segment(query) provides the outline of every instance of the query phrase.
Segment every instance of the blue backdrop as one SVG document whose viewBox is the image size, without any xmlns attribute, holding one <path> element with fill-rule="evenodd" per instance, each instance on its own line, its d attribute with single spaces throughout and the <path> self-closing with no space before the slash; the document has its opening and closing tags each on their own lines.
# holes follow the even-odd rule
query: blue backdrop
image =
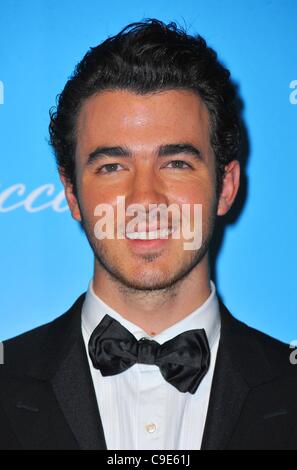
<svg viewBox="0 0 297 470">
<path fill-rule="evenodd" d="M 297 339 L 296 224 L 297 206 L 294 194 L 297 170 L 296 139 L 297 103 L 297 0 L 184 0 L 180 2 L 169 0 L 130 1 L 70 0 L 2 0 L 0 6 L 0 137 L 1 170 L 0 179 L 1 279 L 0 338 L 5 339 L 48 321 L 63 313 L 86 288 L 93 270 L 93 257 L 87 241 L 67 209 L 51 151 L 48 145 L 48 111 L 74 67 L 90 46 L 94 46 L 109 35 L 113 35 L 128 23 L 148 17 L 155 17 L 167 22 L 173 20 L 188 26 L 190 33 L 200 33 L 218 52 L 221 59 L 231 70 L 245 104 L 244 114 L 249 140 L 249 151 L 245 170 L 247 181 L 244 203 L 235 223 L 228 225 L 217 259 L 215 283 L 223 300 L 236 317 L 263 331 L 285 341 Z"/>
</svg>

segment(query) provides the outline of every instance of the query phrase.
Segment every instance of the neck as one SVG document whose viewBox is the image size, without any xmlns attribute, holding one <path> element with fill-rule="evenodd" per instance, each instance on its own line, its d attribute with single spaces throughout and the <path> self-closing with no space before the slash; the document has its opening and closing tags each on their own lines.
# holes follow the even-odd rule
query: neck
<svg viewBox="0 0 297 470">
<path fill-rule="evenodd" d="M 190 274 L 172 286 L 168 289 L 152 291 L 142 291 L 131 289 L 126 287 L 116 279 L 112 277 L 95 261 L 95 267 L 93 281 L 93 287 L 95 294 L 103 300 L 108 305 L 119 313 L 124 318 L 137 325 L 147 333 L 152 336 L 159 333 L 187 316 L 204 303 L 211 293 L 209 271 L 208 258 L 207 253 L 197 266 L 192 270 Z"/>
</svg>

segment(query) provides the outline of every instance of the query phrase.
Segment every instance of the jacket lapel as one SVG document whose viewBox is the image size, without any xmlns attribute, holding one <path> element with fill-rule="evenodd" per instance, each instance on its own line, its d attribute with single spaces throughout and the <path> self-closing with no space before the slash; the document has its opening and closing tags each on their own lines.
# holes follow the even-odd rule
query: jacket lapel
<svg viewBox="0 0 297 470">
<path fill-rule="evenodd" d="M 243 324 L 232 316 L 223 303 L 219 299 L 221 318 L 221 334 L 209 403 L 201 449 L 205 450 L 222 449 L 227 448 L 244 409 L 250 391 L 260 384 L 269 382 L 275 378 L 276 374 L 256 339 L 254 334 L 251 334 L 252 329 Z"/>
<path fill-rule="evenodd" d="M 32 343 L 32 351 L 25 347 L 23 357 L 14 359 L 16 366 L 19 370 L 15 370 L 13 375 L 9 374 L 5 382 L 5 390 L 2 390 L 3 402 L 13 430 L 22 448 L 31 449 L 106 449 L 105 439 L 90 372 L 81 330 L 81 309 L 86 294 L 82 294 L 68 311 L 53 322 L 37 330 Z M 6 359 L 10 362 L 9 353 Z"/>
<path fill-rule="evenodd" d="M 50 344 L 55 344 L 59 352 L 57 359 L 59 366 L 53 370 L 49 367 L 50 373 L 49 379 L 57 401 L 64 416 L 78 444 L 78 448 L 91 450 L 102 449 L 106 449 L 104 434 L 92 380 L 81 330 L 81 312 L 85 294 L 82 294 L 68 312 L 68 320 L 64 326 L 60 325 L 56 335 L 54 329 L 50 339 Z"/>
<path fill-rule="evenodd" d="M 99 413 L 92 381 L 83 340 L 82 338 L 75 343 L 62 363 L 58 371 L 51 381 L 59 404 L 70 427 L 81 449 L 87 449 L 91 450 L 102 449 L 106 449 L 106 446 L 103 429 Z"/>
<path fill-rule="evenodd" d="M 217 450 L 224 449 L 231 435 L 237 421 L 246 398 L 249 391 L 249 388 L 239 373 L 235 370 L 231 359 L 228 352 L 221 343 L 219 347 L 211 391 L 207 416 L 202 443 L 201 449 L 206 450 Z"/>
</svg>

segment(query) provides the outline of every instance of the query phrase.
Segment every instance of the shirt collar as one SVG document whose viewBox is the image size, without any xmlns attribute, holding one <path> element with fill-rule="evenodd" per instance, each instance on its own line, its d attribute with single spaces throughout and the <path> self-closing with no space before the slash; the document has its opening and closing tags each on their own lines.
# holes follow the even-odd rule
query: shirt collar
<svg viewBox="0 0 297 470">
<path fill-rule="evenodd" d="M 154 336 L 150 336 L 137 325 L 124 318 L 116 311 L 110 307 L 95 294 L 93 287 L 93 279 L 91 279 L 88 288 L 82 310 L 82 326 L 89 337 L 106 314 L 115 319 L 139 340 L 140 338 L 145 337 L 152 339 L 161 344 L 173 338 L 182 332 L 194 329 L 204 329 L 211 349 L 219 333 L 221 324 L 219 306 L 215 284 L 210 279 L 211 293 L 204 303 L 187 316 L 161 332 Z"/>
</svg>

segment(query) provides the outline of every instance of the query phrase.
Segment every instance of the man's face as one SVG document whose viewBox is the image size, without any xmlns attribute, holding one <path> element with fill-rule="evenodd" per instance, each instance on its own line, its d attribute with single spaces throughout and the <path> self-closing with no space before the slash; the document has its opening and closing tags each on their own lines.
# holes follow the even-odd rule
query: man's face
<svg viewBox="0 0 297 470">
<path fill-rule="evenodd" d="M 126 286 L 142 290 L 166 288 L 171 286 L 194 269 L 198 269 L 205 256 L 212 233 L 217 210 L 215 160 L 210 144 L 208 113 L 207 108 L 199 97 L 190 91 L 178 90 L 165 91 L 141 96 L 125 90 L 105 91 L 91 97 L 85 101 L 80 111 L 77 122 L 76 170 L 78 193 L 77 202 L 69 203 L 74 219 L 81 221 L 94 253 L 98 269 L 108 273 Z M 141 204 L 149 211 L 149 204 L 176 204 L 180 207 L 184 204 L 202 204 L 202 246 L 195 250 L 184 250 L 184 238 L 142 241 L 127 239 L 108 239 L 98 240 L 94 233 L 94 227 L 99 218 L 93 214 L 97 204 L 109 204 L 116 209 L 117 195 L 125 196 L 126 207 L 131 204 Z M 88 163 L 89 155 L 99 148 L 102 150 Z M 197 154 L 190 150 L 190 146 L 198 150 Z M 162 153 L 161 148 L 168 149 Z M 180 145 L 179 150 L 174 146 Z"/>
</svg>

